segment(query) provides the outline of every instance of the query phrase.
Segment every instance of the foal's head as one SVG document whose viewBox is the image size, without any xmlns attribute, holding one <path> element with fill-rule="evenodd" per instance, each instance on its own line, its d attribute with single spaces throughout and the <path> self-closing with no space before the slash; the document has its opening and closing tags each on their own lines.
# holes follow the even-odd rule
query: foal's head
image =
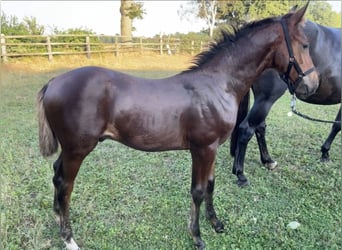
<svg viewBox="0 0 342 250">
<path fill-rule="evenodd" d="M 277 67 L 282 69 L 285 74 L 281 76 L 288 85 L 290 92 L 294 92 L 295 91 L 303 96 L 308 96 L 312 94 L 317 90 L 319 82 L 318 76 L 309 53 L 309 42 L 303 31 L 305 23 L 304 15 L 306 11 L 308 4 L 296 12 L 293 11 L 281 17 L 281 23 L 278 28 L 282 30 L 283 37 L 279 40 L 280 44 L 275 52 L 274 61 Z"/>
</svg>

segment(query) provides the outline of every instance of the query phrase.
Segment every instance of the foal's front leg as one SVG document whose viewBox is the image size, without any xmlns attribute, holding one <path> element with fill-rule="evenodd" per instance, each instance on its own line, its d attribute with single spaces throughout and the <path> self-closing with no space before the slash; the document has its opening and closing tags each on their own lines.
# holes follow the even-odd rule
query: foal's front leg
<svg viewBox="0 0 342 250">
<path fill-rule="evenodd" d="M 213 201 L 213 196 L 215 181 L 214 177 L 209 177 L 206 195 L 205 197 L 206 209 L 206 216 L 209 220 L 212 226 L 217 233 L 222 233 L 224 229 L 224 225 L 223 224 L 217 217 L 214 206 Z"/>
<path fill-rule="evenodd" d="M 199 221 L 199 217 L 200 207 L 202 202 L 204 198 L 204 190 L 205 189 L 197 187 L 199 188 L 191 188 L 192 202 L 190 213 L 189 230 L 191 236 L 192 236 L 196 249 L 201 250 L 205 249 L 205 244 L 201 238 L 200 234 Z"/>
<path fill-rule="evenodd" d="M 206 204 L 206 208 L 207 214 L 212 224 L 217 232 L 223 230 L 223 226 L 221 222 L 217 219 L 216 214 L 213 203 L 214 179 L 214 163 L 216 154 L 217 144 L 202 148 L 195 147 L 191 148 L 192 162 L 192 180 L 191 187 L 192 203 L 191 207 L 190 216 L 189 231 L 193 239 L 195 245 L 197 249 L 205 249 L 205 244 L 201 238 L 200 234 L 199 219 L 200 206 L 205 198 Z"/>
</svg>

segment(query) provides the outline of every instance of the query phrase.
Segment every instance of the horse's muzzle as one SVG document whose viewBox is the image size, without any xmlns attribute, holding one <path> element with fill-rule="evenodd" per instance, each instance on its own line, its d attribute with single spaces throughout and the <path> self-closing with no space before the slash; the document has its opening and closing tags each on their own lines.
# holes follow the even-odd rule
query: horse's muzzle
<svg viewBox="0 0 342 250">
<path fill-rule="evenodd" d="M 304 76 L 301 82 L 299 82 L 295 90 L 296 95 L 301 99 L 304 99 L 312 95 L 317 91 L 319 84 L 319 80 L 317 74 L 310 74 L 305 76 Z"/>
</svg>

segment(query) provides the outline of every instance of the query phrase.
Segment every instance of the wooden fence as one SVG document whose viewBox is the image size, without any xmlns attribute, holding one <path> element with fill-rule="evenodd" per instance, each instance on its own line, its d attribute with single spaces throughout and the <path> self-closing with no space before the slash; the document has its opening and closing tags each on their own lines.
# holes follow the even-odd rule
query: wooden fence
<svg viewBox="0 0 342 250">
<path fill-rule="evenodd" d="M 92 35 L 60 35 L 46 36 L 36 35 L 6 36 L 1 33 L 0 42 L 1 49 L 0 50 L 1 61 L 7 62 L 9 57 L 40 56 L 46 56 L 51 61 L 55 55 L 62 55 L 83 54 L 89 58 L 96 53 L 113 53 L 117 57 L 120 53 L 135 52 L 143 53 L 146 51 L 151 51 L 160 54 L 167 54 L 188 53 L 192 54 L 197 53 L 208 47 L 208 42 L 198 41 L 185 39 L 181 40 L 181 39 L 165 37 L 155 38 L 133 37 L 131 41 L 126 42 L 124 37 L 116 36 Z"/>
</svg>

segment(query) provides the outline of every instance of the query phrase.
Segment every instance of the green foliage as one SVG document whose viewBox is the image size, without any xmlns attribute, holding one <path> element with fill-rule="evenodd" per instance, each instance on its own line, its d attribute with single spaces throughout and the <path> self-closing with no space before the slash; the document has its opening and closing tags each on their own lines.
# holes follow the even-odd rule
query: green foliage
<svg viewBox="0 0 342 250">
<path fill-rule="evenodd" d="M 98 37 L 96 36 L 91 36 L 97 34 L 90 29 L 80 27 L 78 28 L 70 28 L 66 30 L 59 30 L 55 27 L 51 38 L 51 42 L 67 43 L 69 44 L 76 43 L 74 44 L 81 43 L 85 43 L 86 41 L 86 36 L 91 34 L 90 38 L 90 42 L 95 43 L 100 41 Z M 80 51 L 84 50 L 84 46 L 76 46 L 75 49 L 76 51 Z"/>
<path fill-rule="evenodd" d="M 217 1 L 216 5 L 217 9 L 216 20 L 216 26 L 223 22 L 237 27 L 247 22 L 273 16 L 281 15 L 287 13 L 293 6 L 297 5 L 300 7 L 304 5 L 307 1 L 303 0 L 280 0 L 276 1 L 260 0 L 229 0 L 225 1 Z M 341 13 L 333 12 L 331 5 L 324 1 L 311 1 L 306 15 L 307 19 L 326 26 L 339 27 L 341 26 Z M 204 19 L 205 17 L 206 10 L 209 6 L 205 0 L 193 0 L 189 6 L 189 8 L 182 7 L 180 13 L 181 17 L 189 16 L 194 14 L 198 17 Z"/>
<path fill-rule="evenodd" d="M 229 24 L 229 25 L 237 27 L 242 24 L 245 23 L 248 18 L 248 14 L 249 10 L 251 4 L 250 1 L 230 1 L 225 5 L 227 6 L 226 11 L 224 17 L 224 22 Z"/>
<path fill-rule="evenodd" d="M 288 3 L 288 1 L 265 1 L 259 0 L 261 1 L 253 1 L 249 9 L 249 13 L 248 14 L 250 19 L 260 19 L 269 17 L 276 16 L 287 13 L 289 11 L 290 7 Z"/>
<path fill-rule="evenodd" d="M 42 35 L 44 32 L 44 26 L 39 24 L 38 23 L 36 18 L 34 17 L 24 17 L 22 21 L 18 21 L 20 20 L 15 16 L 8 16 L 4 13 L 1 13 L 1 32 L 6 35 Z"/>
<path fill-rule="evenodd" d="M 8 16 L 3 13 L 1 15 L 1 32 L 7 36 L 19 36 L 32 35 L 33 37 L 21 37 L 6 39 L 6 44 L 25 43 L 33 43 L 36 45 L 29 45 L 24 47 L 20 46 L 7 46 L 7 53 L 28 53 L 40 51 L 46 51 L 45 46 L 39 46 L 38 44 L 46 42 L 43 37 L 34 37 L 43 35 L 44 31 L 44 26 L 39 24 L 38 23 L 36 17 L 24 17 L 21 22 L 16 16 Z"/>
<path fill-rule="evenodd" d="M 331 7 L 328 3 L 320 1 L 311 1 L 309 7 L 310 5 L 309 11 L 306 15 L 306 18 L 310 20 L 314 21 L 322 25 L 334 27 L 341 27 L 341 13 L 338 13 L 334 11 L 332 11 Z"/>
<path fill-rule="evenodd" d="M 26 28 L 29 33 L 29 35 L 43 35 L 45 29 L 43 25 L 38 24 L 37 19 L 34 17 L 24 17 L 23 20 L 24 23 Z"/>
<path fill-rule="evenodd" d="M 135 29 L 132 25 L 134 19 L 142 19 L 144 14 L 145 14 L 145 10 L 143 8 L 143 3 L 137 2 L 132 1 L 134 0 L 121 0 L 120 9 L 121 18 L 120 23 L 120 33 L 122 37 L 123 35 L 123 41 L 126 42 L 130 42 L 132 38 L 132 33 Z"/>
<path fill-rule="evenodd" d="M 1 32 L 6 35 L 24 35 L 28 33 L 23 23 L 21 22 L 19 22 L 18 18 L 15 16 L 6 16 L 3 12 L 1 15 Z"/>
<path fill-rule="evenodd" d="M 146 14 L 145 10 L 143 8 L 143 3 L 139 2 L 132 2 L 130 6 L 126 9 L 127 13 L 127 15 L 131 20 L 138 19 L 143 19 L 143 15 Z"/>
<path fill-rule="evenodd" d="M 79 35 L 90 35 L 95 34 L 93 35 L 97 34 L 90 29 L 81 27 L 77 28 L 70 28 L 66 30 L 59 30 L 59 29 L 55 27 L 53 31 L 53 35 L 66 35 L 70 34 Z"/>
<path fill-rule="evenodd" d="M 255 0 L 251 2 L 248 13 L 248 18 L 252 20 L 281 15 L 287 13 L 292 7 L 297 5 L 301 8 L 307 1 L 299 0 L 287 0 L 273 1 L 259 0 Z M 340 26 L 341 18 L 341 14 L 333 11 L 331 5 L 324 1 L 311 1 L 309 5 L 308 10 L 306 14 L 307 19 L 318 23 L 324 25 L 334 27 Z"/>
<path fill-rule="evenodd" d="M 202 31 L 204 32 L 190 32 L 186 34 L 179 34 L 174 37 L 179 37 L 179 38 L 181 42 L 181 51 L 187 53 L 193 53 L 193 50 L 198 51 L 199 51 L 204 48 L 206 48 L 212 39 L 209 37 L 208 32 Z"/>
</svg>

